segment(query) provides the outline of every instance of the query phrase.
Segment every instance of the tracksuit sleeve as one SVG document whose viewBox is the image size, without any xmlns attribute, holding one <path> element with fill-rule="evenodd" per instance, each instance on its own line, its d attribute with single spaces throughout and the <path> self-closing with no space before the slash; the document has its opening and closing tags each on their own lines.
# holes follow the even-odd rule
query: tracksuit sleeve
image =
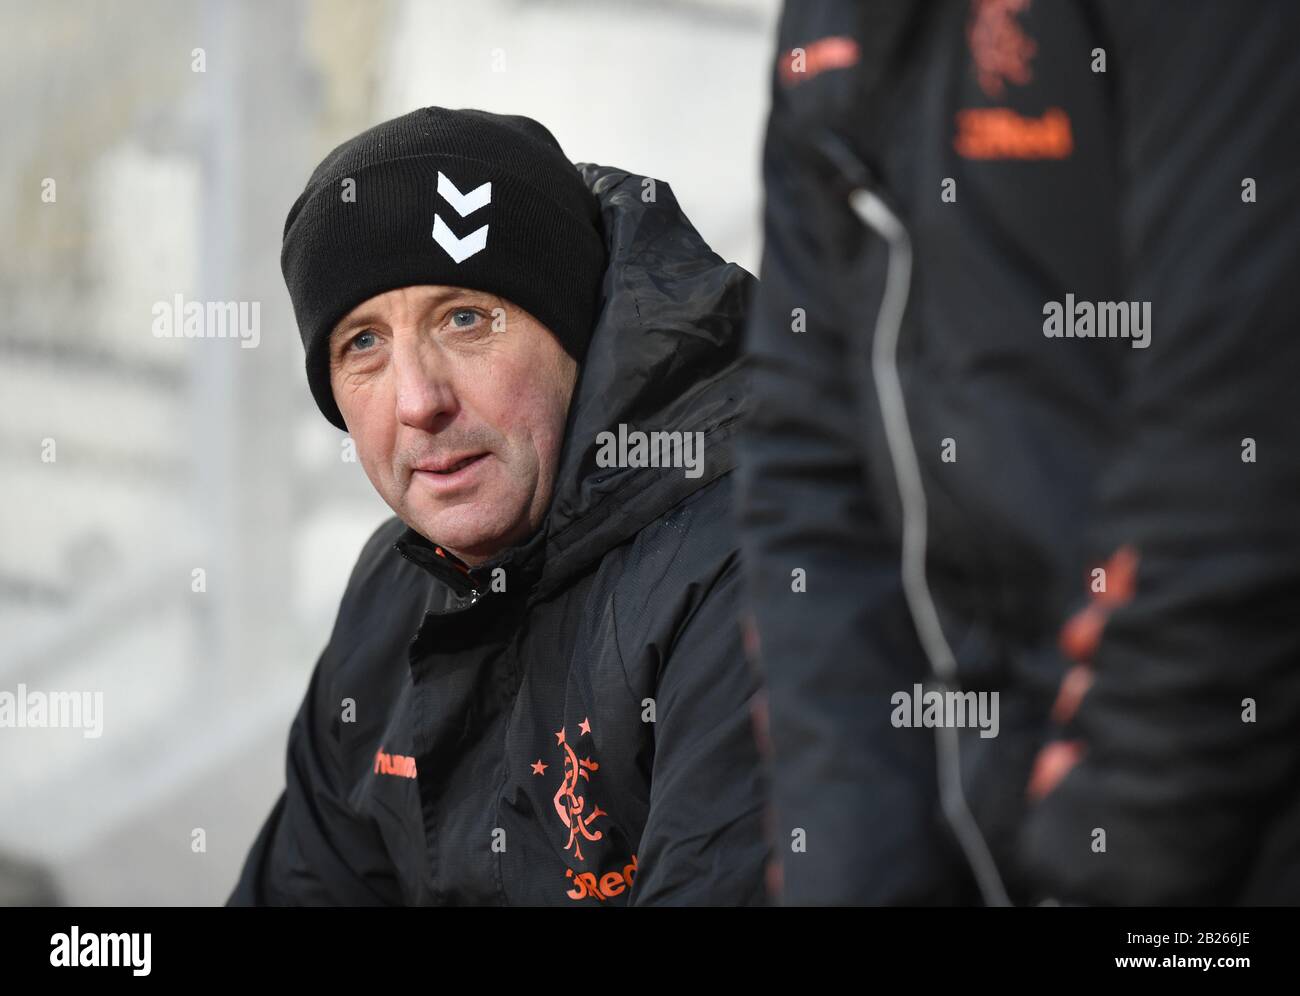
<svg viewBox="0 0 1300 996">
<path fill-rule="evenodd" d="M 376 829 L 351 811 L 341 792 L 337 754 L 338 704 L 327 701 L 325 671 L 330 652 L 328 647 L 313 671 L 309 686 L 289 732 L 286 766 L 286 786 L 252 845 L 236 887 L 226 902 L 228 906 L 276 905 L 309 906 L 341 905 L 356 906 L 402 904 L 402 897 L 393 867 Z"/>
<path fill-rule="evenodd" d="M 1300 199 L 1294 129 L 1300 114 L 1300 65 L 1291 49 L 1300 27 L 1300 10 L 1289 4 L 1182 3 L 1175 12 L 1125 2 L 1103 5 L 1111 33 L 1126 196 L 1123 212 L 1130 301 L 1150 302 L 1150 345 L 1133 351 L 1120 409 L 1118 453 L 1099 481 L 1099 525 L 1091 547 L 1126 576 L 1067 626 L 1063 643 L 1084 670 L 1074 674 L 1076 707 L 1063 709 L 1054 765 L 1040 755 L 1041 800 L 1029 820 L 1023 851 L 1045 890 L 1063 901 L 1129 904 L 1224 903 L 1236 898 L 1300 769 L 1300 626 L 1300 521 L 1293 504 L 1300 491 L 1300 407 L 1294 398 L 1300 357 L 1292 286 L 1300 269 Z"/>
<path fill-rule="evenodd" d="M 762 826 L 765 779 L 752 726 L 751 702 L 759 684 L 743 653 L 738 618 L 741 575 L 734 555 L 678 635 L 663 664 L 655 695 L 655 750 L 652 768 L 649 811 L 637 855 L 638 871 L 628 905 L 762 905 L 766 899 L 763 881 L 767 852 Z"/>
</svg>

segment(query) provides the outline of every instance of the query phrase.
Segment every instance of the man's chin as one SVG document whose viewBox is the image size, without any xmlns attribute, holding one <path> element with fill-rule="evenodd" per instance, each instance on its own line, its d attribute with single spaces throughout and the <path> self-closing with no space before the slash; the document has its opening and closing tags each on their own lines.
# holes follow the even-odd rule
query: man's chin
<svg viewBox="0 0 1300 996">
<path fill-rule="evenodd" d="M 483 514 L 483 509 L 474 507 L 480 503 L 469 503 L 440 512 L 420 514 L 417 509 L 412 516 L 401 516 L 409 525 L 431 542 L 437 544 L 468 563 L 486 561 L 509 545 L 507 538 L 510 530 L 493 516 Z"/>
</svg>

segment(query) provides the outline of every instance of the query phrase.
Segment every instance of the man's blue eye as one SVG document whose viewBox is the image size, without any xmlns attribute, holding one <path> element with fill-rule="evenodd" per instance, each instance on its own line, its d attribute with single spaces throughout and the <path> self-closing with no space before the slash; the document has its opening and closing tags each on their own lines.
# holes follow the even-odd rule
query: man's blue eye
<svg viewBox="0 0 1300 996">
<path fill-rule="evenodd" d="M 477 322 L 478 317 L 478 313 L 470 309 L 459 309 L 452 313 L 452 324 L 463 329 L 471 326 Z"/>
<path fill-rule="evenodd" d="M 372 331 L 366 330 L 354 337 L 351 343 L 351 347 L 357 349 L 366 349 L 371 345 L 376 333 Z"/>
</svg>

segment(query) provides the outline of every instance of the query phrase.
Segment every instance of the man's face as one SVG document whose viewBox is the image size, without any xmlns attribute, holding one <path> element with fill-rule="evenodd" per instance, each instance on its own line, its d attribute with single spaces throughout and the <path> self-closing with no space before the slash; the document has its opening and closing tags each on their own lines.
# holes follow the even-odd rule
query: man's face
<svg viewBox="0 0 1300 996">
<path fill-rule="evenodd" d="M 380 294 L 355 307 L 333 330 L 329 344 L 332 389 L 369 480 L 399 518 L 422 535 L 473 565 L 528 537 L 540 525 L 551 498 L 577 365 L 547 328 L 522 309 L 492 294 L 444 286 L 412 286 Z"/>
</svg>

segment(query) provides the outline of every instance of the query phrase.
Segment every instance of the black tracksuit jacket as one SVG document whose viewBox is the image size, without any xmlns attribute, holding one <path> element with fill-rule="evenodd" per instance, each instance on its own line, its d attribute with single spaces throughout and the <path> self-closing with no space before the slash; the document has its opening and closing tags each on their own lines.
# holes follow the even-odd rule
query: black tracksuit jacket
<svg viewBox="0 0 1300 996">
<path fill-rule="evenodd" d="M 1300 476 L 1300 342 L 1294 286 L 1300 271 L 1300 3 L 1202 0 L 979 0 L 975 3 L 801 0 L 787 5 L 781 24 L 765 153 L 765 251 L 748 345 L 754 364 L 753 415 L 741 432 L 739 482 L 743 553 L 768 700 L 776 845 L 786 902 L 1266 903 L 1300 901 Z M 893 726 L 893 696 L 927 680 L 934 689 L 1000 693 L 999 736 Z M 1048 336 L 1051 302 L 1149 303 L 1150 340 Z M 1048 756 L 1073 760 L 1049 792 L 1026 791 Z M 1085 694 L 1058 697 L 1066 674 L 1092 676 Z"/>
<path fill-rule="evenodd" d="M 605 167 L 583 166 L 583 176 L 600 201 L 609 256 L 602 307 L 571 403 L 556 489 L 545 523 L 529 541 L 466 573 L 424 538 L 390 518 L 362 550 L 289 737 L 285 788 L 253 846 L 229 904 L 532 904 L 536 905 L 745 904 L 764 902 L 763 778 L 751 724 L 751 703 L 758 681 L 741 648 L 738 541 L 732 518 L 732 436 L 742 410 L 740 328 L 752 277 L 711 252 L 683 215 L 667 185 Z M 597 436 L 622 424 L 630 430 L 704 433 L 703 472 L 690 478 L 682 468 L 597 466 Z"/>
</svg>

